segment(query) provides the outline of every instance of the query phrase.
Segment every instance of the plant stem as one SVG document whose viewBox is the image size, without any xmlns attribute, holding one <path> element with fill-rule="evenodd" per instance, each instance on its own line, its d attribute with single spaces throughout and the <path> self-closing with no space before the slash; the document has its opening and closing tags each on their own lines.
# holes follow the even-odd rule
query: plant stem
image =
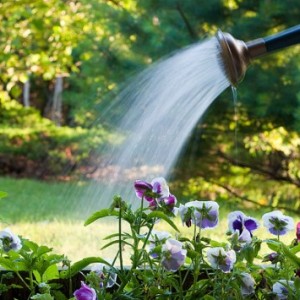
<svg viewBox="0 0 300 300">
<path fill-rule="evenodd" d="M 119 211 L 119 220 L 118 224 L 119 228 L 118 227 L 119 237 L 119 255 L 120 267 L 122 273 L 123 271 L 123 263 L 122 246 L 121 236 L 122 232 L 122 208 L 120 208 Z"/>
<path fill-rule="evenodd" d="M 30 270 L 29 275 L 30 285 L 31 293 L 35 292 L 34 291 L 33 276 L 33 272 L 31 271 Z"/>
<path fill-rule="evenodd" d="M 16 273 L 18 277 L 26 287 L 27 288 L 30 290 L 31 290 L 31 288 L 22 277 L 18 271 L 16 271 Z"/>
</svg>

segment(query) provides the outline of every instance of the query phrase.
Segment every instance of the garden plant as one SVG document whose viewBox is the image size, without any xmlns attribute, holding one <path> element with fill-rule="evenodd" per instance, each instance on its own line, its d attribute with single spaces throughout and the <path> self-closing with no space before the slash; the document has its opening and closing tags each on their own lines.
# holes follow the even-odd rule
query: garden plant
<svg viewBox="0 0 300 300">
<path fill-rule="evenodd" d="M 300 299 L 300 222 L 294 223 L 293 218 L 285 215 L 280 211 L 272 211 L 264 214 L 261 221 L 246 215 L 241 210 L 228 213 L 228 229 L 219 228 L 219 206 L 217 202 L 208 200 L 197 200 L 178 205 L 176 197 L 170 191 L 165 179 L 160 177 L 149 182 L 138 180 L 133 183 L 139 205 L 136 209 L 119 196 L 115 196 L 110 207 L 96 212 L 85 221 L 86 226 L 102 218 L 111 217 L 116 218 L 118 223 L 118 231 L 108 236 L 104 248 L 117 244 L 119 250 L 110 258 L 88 257 L 72 264 L 64 255 L 53 254 L 51 248 L 39 245 L 15 234 L 7 228 L 0 232 L 1 248 L 0 266 L 4 269 L 1 275 L 0 293 L 4 295 L 13 290 L 24 290 L 25 299 L 74 299 L 78 300 L 125 299 Z M 228 238 L 224 241 L 215 241 L 205 236 L 205 230 L 221 230 Z M 268 230 L 270 238 L 262 240 L 255 236 L 255 231 L 261 226 Z M 168 231 L 159 231 L 155 228 L 159 222 L 166 222 L 176 233 L 174 237 Z M 281 241 L 281 237 L 291 230 L 295 230 L 295 237 L 288 246 Z M 191 239 L 180 234 L 180 226 L 186 226 L 192 231 Z M 71 279 L 78 274 L 82 275 L 81 286 L 72 286 Z M 130 253 L 130 265 L 124 262 L 124 249 Z M 67 292 L 62 287 L 62 279 L 70 282 Z M 262 244 L 267 244 L 268 252 L 262 253 Z M 18 278 L 17 283 L 11 278 Z M 181 224 L 175 224 L 179 219 Z"/>
</svg>

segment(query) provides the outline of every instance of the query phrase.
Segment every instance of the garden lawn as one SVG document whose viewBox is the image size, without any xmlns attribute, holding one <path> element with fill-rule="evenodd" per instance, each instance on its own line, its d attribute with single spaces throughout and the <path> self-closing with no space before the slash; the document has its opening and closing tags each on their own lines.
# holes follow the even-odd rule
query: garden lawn
<svg viewBox="0 0 300 300">
<path fill-rule="evenodd" d="M 104 258 L 113 260 L 113 256 L 117 251 L 117 247 L 111 247 L 101 250 L 101 249 L 108 241 L 103 240 L 107 235 L 118 232 L 117 223 L 114 219 L 108 218 L 102 220 L 85 227 L 84 222 L 88 215 L 83 214 L 83 209 L 91 191 L 88 184 L 84 182 L 72 183 L 53 183 L 22 179 L 0 178 L 0 190 L 9 193 L 7 197 L 0 200 L 1 215 L 0 230 L 8 227 L 15 233 L 31 240 L 41 245 L 46 245 L 53 248 L 54 252 L 58 254 L 64 254 L 73 262 L 88 256 L 100 256 Z M 226 241 L 227 221 L 228 208 L 224 204 L 220 204 L 220 224 L 214 230 L 203 230 L 202 235 L 218 241 Z M 182 226 L 181 222 L 178 217 L 175 221 L 182 235 L 191 237 L 193 233 L 193 229 Z M 155 229 L 168 231 L 175 235 L 178 235 L 169 225 L 164 222 L 159 222 Z M 265 239 L 274 237 L 266 231 L 261 224 L 261 228 L 254 234 L 261 238 Z M 267 211 L 254 210 L 256 212 L 247 211 L 243 210 L 245 214 L 256 218 L 260 221 L 262 214 Z M 280 239 L 288 244 L 294 239 L 296 233 L 292 232 Z M 129 254 L 125 253 L 125 263 L 129 263 Z M 124 224 L 124 230 L 126 230 L 126 224 Z M 295 216 L 293 216 L 296 223 Z"/>
</svg>

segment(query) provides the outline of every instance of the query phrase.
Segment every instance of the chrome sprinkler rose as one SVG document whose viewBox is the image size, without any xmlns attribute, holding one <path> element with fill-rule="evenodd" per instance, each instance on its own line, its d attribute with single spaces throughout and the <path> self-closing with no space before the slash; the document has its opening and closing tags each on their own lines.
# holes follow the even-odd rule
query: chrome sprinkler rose
<svg viewBox="0 0 300 300">
<path fill-rule="evenodd" d="M 236 39 L 228 33 L 223 33 L 220 29 L 217 33 L 216 36 L 219 42 L 221 61 L 221 65 L 225 72 L 229 80 L 233 86 L 237 86 L 238 84 L 243 78 L 248 67 L 252 60 L 265 54 L 291 46 L 300 43 L 300 25 L 298 25 L 281 32 L 264 38 L 260 38 L 252 41 L 246 42 Z"/>
</svg>

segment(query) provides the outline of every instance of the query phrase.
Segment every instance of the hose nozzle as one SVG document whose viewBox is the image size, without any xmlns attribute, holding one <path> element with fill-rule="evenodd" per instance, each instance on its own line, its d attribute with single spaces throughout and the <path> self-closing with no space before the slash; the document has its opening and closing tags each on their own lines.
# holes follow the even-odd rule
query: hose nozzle
<svg viewBox="0 0 300 300">
<path fill-rule="evenodd" d="M 296 26 L 271 36 L 250 41 L 245 43 L 244 41 L 238 40 L 228 33 L 224 33 L 219 30 L 216 36 L 219 42 L 221 60 L 221 64 L 229 80 L 233 86 L 237 86 L 240 81 L 242 80 L 249 65 L 252 59 L 277 50 L 282 49 L 295 44 L 300 43 L 300 25 Z"/>
</svg>

